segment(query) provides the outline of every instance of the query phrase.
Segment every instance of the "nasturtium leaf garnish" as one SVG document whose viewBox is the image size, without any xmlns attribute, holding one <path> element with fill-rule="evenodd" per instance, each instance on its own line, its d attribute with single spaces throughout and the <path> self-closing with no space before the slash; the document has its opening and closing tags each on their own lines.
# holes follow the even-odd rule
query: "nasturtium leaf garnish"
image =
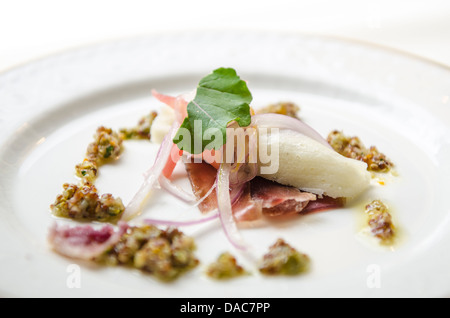
<svg viewBox="0 0 450 318">
<path fill-rule="evenodd" d="M 245 81 L 241 80 L 234 69 L 230 68 L 218 68 L 208 75 L 201 79 L 198 85 L 195 98 L 187 105 L 187 115 L 173 140 L 180 150 L 186 151 L 192 154 L 197 154 L 202 152 L 206 149 L 219 148 L 226 143 L 226 129 L 228 124 L 235 120 L 239 126 L 245 127 L 251 124 L 250 103 L 253 99 Z"/>
</svg>

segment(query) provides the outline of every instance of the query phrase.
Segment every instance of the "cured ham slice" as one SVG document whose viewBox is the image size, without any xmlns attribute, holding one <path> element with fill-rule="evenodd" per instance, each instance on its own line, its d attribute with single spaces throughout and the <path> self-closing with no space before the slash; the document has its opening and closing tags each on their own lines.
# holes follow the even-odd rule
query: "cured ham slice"
<svg viewBox="0 0 450 318">
<path fill-rule="evenodd" d="M 235 197 L 232 207 L 234 216 L 238 222 L 253 221 L 261 218 L 262 216 L 273 217 L 284 215 L 313 212 L 323 210 L 340 207 L 343 205 L 343 200 L 331 198 L 326 196 L 320 197 L 312 193 L 301 191 L 295 187 L 287 186 L 278 183 L 261 177 L 256 177 L 245 184 L 236 198 L 237 189 L 231 189 L 231 198 Z M 217 173 L 216 169 L 210 165 L 204 162 L 198 163 L 188 162 L 184 164 L 195 196 L 199 199 L 206 195 L 214 184 Z M 218 208 L 215 188 L 199 205 L 200 212 L 206 213 Z"/>
<path fill-rule="evenodd" d="M 253 200 L 251 193 L 250 183 L 243 185 L 243 188 L 231 189 L 232 205 L 233 214 L 238 221 L 253 221 L 259 219 L 262 213 L 262 206 L 260 202 Z M 210 165 L 204 162 L 196 163 L 190 162 L 186 162 L 185 165 L 188 176 L 193 192 L 197 199 L 203 198 L 215 183 L 217 174 L 217 170 Z M 198 206 L 199 210 L 204 214 L 218 208 L 216 189 L 213 190 Z"/>
<path fill-rule="evenodd" d="M 253 200 L 262 202 L 262 211 L 265 216 L 275 216 L 299 213 L 312 201 L 316 201 L 316 195 L 308 192 L 303 192 L 296 188 L 282 185 L 278 183 L 259 177 L 255 177 L 251 182 L 251 193 Z"/>
<path fill-rule="evenodd" d="M 197 163 L 191 162 L 186 162 L 185 165 L 186 169 L 190 182 L 195 197 L 199 200 L 205 196 L 214 184 L 216 179 L 217 171 L 214 167 L 204 162 Z M 216 189 L 212 189 L 214 190 L 198 205 L 199 209 L 202 213 L 206 213 L 211 211 L 217 208 Z"/>
<path fill-rule="evenodd" d="M 66 225 L 59 225 L 55 222 L 49 231 L 48 240 L 53 249 L 60 254 L 73 258 L 87 260 L 91 260 L 98 256 L 111 246 L 118 242 L 129 226 L 124 222 L 120 222 L 117 230 L 116 231 L 112 225 L 106 225 L 98 229 L 96 229 L 89 225 L 82 225 L 73 227 Z"/>
<path fill-rule="evenodd" d="M 326 210 L 340 208 L 344 207 L 345 203 L 345 198 L 333 198 L 328 196 L 324 196 L 322 197 L 317 199 L 317 200 L 309 202 L 308 204 L 302 212 L 304 214 L 308 213 L 324 211 Z"/>
</svg>

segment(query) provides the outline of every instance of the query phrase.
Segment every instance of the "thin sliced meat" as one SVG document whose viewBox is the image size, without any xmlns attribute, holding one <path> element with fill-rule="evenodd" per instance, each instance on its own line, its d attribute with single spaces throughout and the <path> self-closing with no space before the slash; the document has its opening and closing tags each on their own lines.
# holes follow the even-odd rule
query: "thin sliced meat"
<svg viewBox="0 0 450 318">
<path fill-rule="evenodd" d="M 238 199 L 234 203 L 232 207 L 234 215 L 239 222 L 246 221 L 253 221 L 259 219 L 262 215 L 270 217 L 274 217 L 284 215 L 312 212 L 335 208 L 342 207 L 344 202 L 342 199 L 334 199 L 326 196 L 318 198 L 315 194 L 304 192 L 294 187 L 286 186 L 270 180 L 260 177 L 256 177 L 246 184 Z M 203 198 L 214 184 L 217 172 L 215 168 L 204 162 L 198 163 L 188 162 L 184 164 L 194 193 L 197 199 Z M 207 213 L 217 208 L 217 203 L 216 192 L 214 189 L 211 193 L 199 206 L 200 212 Z"/>
<path fill-rule="evenodd" d="M 55 222 L 50 229 L 48 237 L 49 242 L 53 249 L 60 254 L 73 258 L 86 260 L 90 260 L 98 256 L 111 246 L 118 242 L 121 237 L 126 231 L 128 229 L 128 225 L 124 222 L 120 222 L 117 230 L 116 231 L 112 225 L 105 225 L 99 229 L 95 229 L 89 225 L 82 225 L 73 227 L 66 225 L 59 225 Z"/>
<path fill-rule="evenodd" d="M 199 163 L 185 162 L 186 169 L 192 188 L 194 194 L 197 199 L 203 198 L 214 184 L 217 176 L 217 170 L 210 165 L 204 162 Z M 251 192 L 250 183 L 244 185 L 244 189 L 232 189 L 230 194 L 234 201 L 232 207 L 235 218 L 239 221 L 252 221 L 261 218 L 261 203 L 253 200 L 251 196 Z M 199 210 L 203 213 L 209 212 L 217 208 L 217 201 L 216 188 L 199 204 Z"/>
<path fill-rule="evenodd" d="M 208 192 L 214 184 L 217 174 L 217 170 L 210 165 L 204 162 L 197 163 L 191 162 L 185 162 L 186 169 L 191 185 L 194 194 L 197 199 L 198 200 L 204 197 Z M 198 205 L 199 209 L 202 213 L 206 213 L 211 211 L 217 208 L 217 198 L 216 191 L 215 189 Z"/>
<path fill-rule="evenodd" d="M 333 209 L 342 208 L 345 204 L 345 198 L 333 198 L 328 196 L 324 196 L 316 200 L 309 203 L 302 212 L 303 213 L 307 213 L 318 212 Z"/>
<path fill-rule="evenodd" d="M 296 188 L 279 184 L 279 183 L 260 177 L 255 177 L 251 182 L 251 195 L 253 200 L 261 202 L 263 214 L 267 216 L 278 216 L 299 213 L 312 201 L 316 200 L 316 195 L 308 192 L 303 192 Z"/>
<path fill-rule="evenodd" d="M 253 199 L 262 201 L 262 210 L 264 215 L 271 217 L 299 213 L 303 214 L 341 208 L 345 205 L 345 198 L 333 198 L 325 195 L 319 196 L 308 192 L 302 191 L 294 187 L 286 186 L 270 180 L 260 177 L 256 177 L 251 181 L 252 187 L 252 195 Z"/>
</svg>

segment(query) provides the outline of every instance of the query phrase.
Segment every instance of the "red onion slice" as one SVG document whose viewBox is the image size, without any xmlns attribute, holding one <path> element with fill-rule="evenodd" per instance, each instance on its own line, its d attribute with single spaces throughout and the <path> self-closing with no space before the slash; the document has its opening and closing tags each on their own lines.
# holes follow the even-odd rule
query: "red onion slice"
<svg viewBox="0 0 450 318">
<path fill-rule="evenodd" d="M 166 163 L 169 159 L 174 137 L 178 128 L 178 124 L 174 123 L 162 142 L 158 151 L 155 161 L 153 165 L 144 175 L 144 180 L 141 186 L 129 203 L 126 208 L 121 218 L 123 220 L 128 221 L 140 213 L 145 202 L 149 194 L 153 187 L 157 184 L 158 180 L 161 175 Z"/>
<path fill-rule="evenodd" d="M 189 205 L 195 205 L 197 202 L 197 200 L 193 193 L 190 193 L 181 188 L 174 184 L 171 180 L 167 178 L 163 175 L 162 174 L 159 178 L 159 184 L 161 188 L 179 200 Z"/>
<path fill-rule="evenodd" d="M 247 184 L 246 182 L 245 182 L 238 185 L 232 187 L 232 188 L 230 191 L 230 198 L 232 206 L 239 200 L 242 195 Z"/>
<path fill-rule="evenodd" d="M 233 246 L 240 250 L 247 251 L 247 247 L 242 238 L 238 230 L 237 225 L 234 218 L 232 210 L 232 204 L 230 196 L 229 185 L 230 172 L 231 168 L 230 164 L 225 163 L 221 163 L 216 179 L 217 199 L 219 215 L 223 229 L 227 238 Z"/>
<path fill-rule="evenodd" d="M 189 226 L 196 225 L 212 221 L 218 218 L 220 216 L 218 215 L 217 210 L 210 213 L 212 215 L 210 215 L 197 219 L 185 221 L 181 221 L 167 220 L 157 219 L 147 218 L 143 220 L 144 223 L 154 225 L 155 225 L 176 226 L 174 227 L 183 226 Z"/>
<path fill-rule="evenodd" d="M 176 113 L 176 117 L 177 121 L 181 124 L 187 115 L 187 106 L 190 101 L 195 97 L 196 90 L 183 94 L 179 95 L 175 97 L 163 94 L 160 93 L 153 89 L 151 94 L 158 100 L 172 108 Z"/>
<path fill-rule="evenodd" d="M 269 113 L 265 114 L 258 114 L 252 116 L 252 124 L 262 128 L 272 128 L 287 129 L 295 131 L 300 133 L 330 148 L 331 148 L 326 139 L 321 136 L 318 132 L 311 127 L 300 120 L 292 117 L 280 114 Z"/>
</svg>

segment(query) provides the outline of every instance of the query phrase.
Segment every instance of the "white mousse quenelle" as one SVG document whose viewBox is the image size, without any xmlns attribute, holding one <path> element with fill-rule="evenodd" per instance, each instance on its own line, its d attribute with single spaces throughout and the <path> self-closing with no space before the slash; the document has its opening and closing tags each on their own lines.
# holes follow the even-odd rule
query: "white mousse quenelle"
<svg viewBox="0 0 450 318">
<path fill-rule="evenodd" d="M 293 186 L 300 189 L 320 195 L 323 194 L 335 198 L 341 197 L 350 198 L 356 197 L 366 190 L 370 184 L 371 176 L 367 169 L 367 163 L 344 157 L 329 147 L 305 135 L 292 130 L 282 129 L 276 133 L 260 135 L 260 143 L 266 143 L 270 148 L 276 141 L 279 151 L 279 162 L 277 171 L 269 174 L 259 173 L 263 177 L 285 185 Z M 261 163 L 262 168 L 265 163 Z"/>
</svg>

